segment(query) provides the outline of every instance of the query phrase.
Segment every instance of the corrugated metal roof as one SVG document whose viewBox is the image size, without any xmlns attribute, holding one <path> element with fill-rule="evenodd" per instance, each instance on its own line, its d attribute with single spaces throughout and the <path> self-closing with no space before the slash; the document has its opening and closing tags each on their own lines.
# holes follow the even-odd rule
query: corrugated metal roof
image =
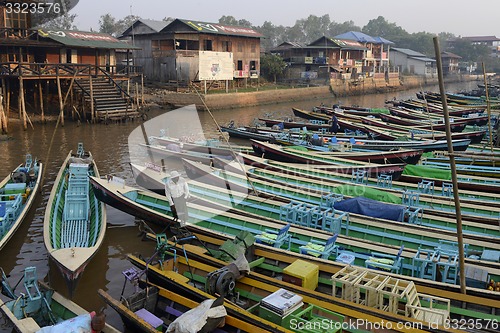
<svg viewBox="0 0 500 333">
<path fill-rule="evenodd" d="M 356 41 L 347 39 L 344 39 L 330 38 L 331 41 L 336 44 L 343 49 L 358 50 L 363 50 L 363 51 L 367 49 L 364 45 Z"/>
<path fill-rule="evenodd" d="M 391 48 L 391 51 L 396 51 L 407 55 L 411 57 L 425 57 L 427 56 L 423 54 L 413 50 L 405 48 Z"/>
<path fill-rule="evenodd" d="M 378 41 L 380 44 L 391 45 L 395 44 L 395 43 L 382 37 L 374 37 L 374 39 Z"/>
<path fill-rule="evenodd" d="M 495 36 L 470 36 L 468 37 L 461 37 L 464 39 L 468 40 L 472 42 L 483 42 L 496 41 L 500 41 L 500 38 L 498 38 Z"/>
<path fill-rule="evenodd" d="M 377 43 L 377 41 L 372 37 L 368 35 L 361 32 L 354 31 L 350 31 L 336 36 L 334 38 L 340 39 L 353 40 L 363 43 Z"/>
<path fill-rule="evenodd" d="M 441 52 L 442 59 L 443 58 L 450 58 L 461 59 L 462 57 L 451 52 L 448 52 L 445 51 Z"/>
<path fill-rule="evenodd" d="M 431 58 L 425 57 L 410 57 L 408 58 L 420 61 L 431 62 L 435 62 L 436 60 Z"/>
<path fill-rule="evenodd" d="M 142 22 L 146 25 L 157 32 L 161 31 L 164 28 L 174 20 L 172 20 L 167 21 L 161 20 L 162 21 L 157 20 L 143 19 L 138 20 Z"/>
<path fill-rule="evenodd" d="M 38 29 L 39 36 L 45 38 L 50 39 L 66 46 L 77 47 L 84 47 L 100 49 L 140 49 L 140 48 L 121 41 L 107 34 L 80 31 L 66 30 L 60 30 L 59 31 Z"/>
<path fill-rule="evenodd" d="M 181 22 L 188 26 L 194 31 L 201 33 L 228 35 L 240 36 L 253 37 L 259 38 L 264 37 L 263 35 L 251 28 L 244 27 L 240 26 L 230 26 L 216 23 L 212 23 L 190 20 L 181 19 L 177 19 L 165 27 L 162 31 L 166 31 L 169 30 L 169 26 L 174 24 L 176 21 Z"/>
</svg>

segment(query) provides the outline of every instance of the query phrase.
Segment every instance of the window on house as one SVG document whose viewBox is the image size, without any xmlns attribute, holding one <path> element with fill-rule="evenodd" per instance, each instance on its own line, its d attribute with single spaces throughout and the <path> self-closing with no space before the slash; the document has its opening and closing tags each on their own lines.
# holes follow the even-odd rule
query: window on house
<svg viewBox="0 0 500 333">
<path fill-rule="evenodd" d="M 242 60 L 238 60 L 237 63 L 237 70 L 243 70 L 243 62 Z"/>
<path fill-rule="evenodd" d="M 152 40 L 151 43 L 152 51 L 156 51 L 160 49 L 160 41 L 158 40 Z"/>
<path fill-rule="evenodd" d="M 204 40 L 204 50 L 208 51 L 212 51 L 213 50 L 212 45 L 212 40 Z"/>
<path fill-rule="evenodd" d="M 26 48 L 22 47 L 23 48 L 9 47 L 7 49 L 7 56 L 8 62 L 24 62 L 24 63 L 28 62 L 28 56 Z"/>
<path fill-rule="evenodd" d="M 250 70 L 256 70 L 257 68 L 257 61 L 250 61 Z"/>
<path fill-rule="evenodd" d="M 240 41 L 240 43 L 238 43 L 237 48 L 238 52 L 243 52 L 243 45 Z"/>
<path fill-rule="evenodd" d="M 16 13 L 15 9 L 10 12 L 6 12 L 6 26 L 12 28 L 27 29 L 28 27 L 28 14 L 25 12 L 21 11 L 17 13 Z"/>
<path fill-rule="evenodd" d="M 232 47 L 230 46 L 232 46 L 230 41 L 222 41 L 222 51 L 225 52 L 230 52 L 232 51 Z"/>
</svg>

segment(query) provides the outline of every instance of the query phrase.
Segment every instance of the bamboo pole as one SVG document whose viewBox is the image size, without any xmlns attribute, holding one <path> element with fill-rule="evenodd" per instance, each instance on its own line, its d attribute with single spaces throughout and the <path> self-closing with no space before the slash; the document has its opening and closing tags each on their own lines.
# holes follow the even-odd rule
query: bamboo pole
<svg viewBox="0 0 500 333">
<path fill-rule="evenodd" d="M 10 81 L 11 80 L 6 80 L 7 84 L 6 86 L 7 92 L 6 101 L 7 123 L 8 123 L 10 115 L 10 110 L 11 98 Z"/>
<path fill-rule="evenodd" d="M 451 134 L 449 114 L 447 104 L 443 75 L 441 54 L 438 37 L 434 37 L 433 39 L 437 64 L 440 91 L 443 108 L 444 118 L 446 126 L 446 134 L 449 156 L 451 173 L 452 177 L 453 191 L 456 215 L 456 220 L 457 236 L 459 256 L 460 287 L 462 293 L 466 295 L 465 264 L 462 225 L 462 219 L 460 202 L 456 167 Z"/>
<path fill-rule="evenodd" d="M 484 82 L 485 87 L 486 101 L 487 108 L 488 122 L 489 140 L 490 150 L 493 151 L 493 137 L 491 123 L 491 111 L 489 95 L 487 80 L 484 61 L 483 63 L 482 61 L 482 66 Z"/>
<path fill-rule="evenodd" d="M 39 95 L 39 100 L 41 115 L 41 119 L 42 123 L 45 123 L 44 110 L 43 94 L 43 90 L 42 83 L 39 79 L 38 85 Z"/>
<path fill-rule="evenodd" d="M 2 94 L 0 94 L 0 127 L 2 135 L 7 133 L 7 124 L 5 120 L 5 117 L 3 103 L 4 98 L 3 95 L 3 91 Z M 3 88 L 1 89 L 3 90 Z"/>
<path fill-rule="evenodd" d="M 24 88 L 24 84 L 22 76 L 19 76 L 19 107 L 20 117 L 22 114 L 23 124 L 23 129 L 27 131 L 27 127 L 26 108 L 25 103 Z"/>
<path fill-rule="evenodd" d="M 0 128 L 1 132 L 6 134 L 8 131 L 8 121 L 6 115 L 5 116 L 4 102 L 6 103 L 7 99 L 6 96 L 7 92 L 6 81 L 3 77 L 2 80 L 2 89 L 0 92 Z"/>
<path fill-rule="evenodd" d="M 139 108 L 139 91 L 138 82 L 136 82 L 135 85 L 135 95 L 136 103 L 136 107 Z"/>
<path fill-rule="evenodd" d="M 144 76 L 145 75 L 141 74 L 141 106 L 145 105 L 144 104 Z"/>
<path fill-rule="evenodd" d="M 93 80 L 91 75 L 89 78 L 90 94 L 90 96 L 91 120 L 92 123 L 95 123 L 95 108 L 94 103 L 93 84 Z"/>
<path fill-rule="evenodd" d="M 64 108 L 62 95 L 61 84 L 59 74 L 59 69 L 57 66 L 56 71 L 56 77 L 58 94 L 60 111 L 59 117 L 61 122 L 61 126 L 65 127 L 64 126 Z"/>
</svg>

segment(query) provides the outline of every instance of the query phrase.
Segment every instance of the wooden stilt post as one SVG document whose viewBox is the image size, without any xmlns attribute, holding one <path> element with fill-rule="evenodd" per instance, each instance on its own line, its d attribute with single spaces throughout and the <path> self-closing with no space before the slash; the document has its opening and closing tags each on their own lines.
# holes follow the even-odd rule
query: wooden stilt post
<svg viewBox="0 0 500 333">
<path fill-rule="evenodd" d="M 90 104 L 91 118 L 91 122 L 94 123 L 95 123 L 96 119 L 95 118 L 94 99 L 93 88 L 93 81 L 92 76 L 89 77 L 90 95 Z"/>
<path fill-rule="evenodd" d="M 74 100 L 73 89 L 70 88 L 70 106 L 72 110 L 72 117 L 73 121 L 75 119 L 75 115 Z"/>
<path fill-rule="evenodd" d="M 1 132 L 6 134 L 8 131 L 8 121 L 5 113 L 6 111 L 4 107 L 4 102 L 6 106 L 7 99 L 6 94 L 7 96 L 7 90 L 6 81 L 3 77 L 2 80 L 2 89 L 0 92 L 0 128 Z"/>
<path fill-rule="evenodd" d="M 144 105 L 144 77 L 142 73 L 141 76 L 141 106 Z"/>
<path fill-rule="evenodd" d="M 44 112 L 44 106 L 43 95 L 43 91 L 42 82 L 40 81 L 38 82 L 39 94 L 39 100 L 41 115 L 41 119 L 42 123 L 45 123 Z"/>
<path fill-rule="evenodd" d="M 135 86 L 135 95 L 136 103 L 136 107 L 139 108 L 139 91 L 138 84 L 136 81 Z"/>
<path fill-rule="evenodd" d="M 20 115 L 22 115 L 23 123 L 23 129 L 27 131 L 27 123 L 26 112 L 25 99 L 24 84 L 22 76 L 19 76 L 19 101 L 20 101 L 19 105 L 20 111 Z"/>
<path fill-rule="evenodd" d="M 2 85 L 2 91 L 0 95 L 0 129 L 2 134 L 8 133 L 7 132 L 7 124 L 5 120 L 5 116 L 3 104 L 4 102 L 3 92 L 4 90 Z"/>
<path fill-rule="evenodd" d="M 433 39 L 438 72 L 439 84 L 443 108 L 443 111 L 446 128 L 446 136 L 448 147 L 450 165 L 452 180 L 454 201 L 455 205 L 456 217 L 457 239 L 458 243 L 459 259 L 460 285 L 461 293 L 466 294 L 466 285 L 464 251 L 461 208 L 460 203 L 458 183 L 455 160 L 451 132 L 449 115 L 447 103 L 447 98 L 444 84 L 441 55 L 438 37 L 434 37 Z"/>
<path fill-rule="evenodd" d="M 60 112 L 59 116 L 60 118 L 61 126 L 64 126 L 64 110 L 63 99 L 62 95 L 61 84 L 59 74 L 59 69 L 60 68 L 56 67 L 56 77 L 58 93 L 59 103 L 60 108 Z"/>
<path fill-rule="evenodd" d="M 11 94 L 10 87 L 10 80 L 6 80 L 7 82 L 6 89 L 7 87 L 6 104 L 7 122 L 9 121 L 10 115 Z"/>
</svg>

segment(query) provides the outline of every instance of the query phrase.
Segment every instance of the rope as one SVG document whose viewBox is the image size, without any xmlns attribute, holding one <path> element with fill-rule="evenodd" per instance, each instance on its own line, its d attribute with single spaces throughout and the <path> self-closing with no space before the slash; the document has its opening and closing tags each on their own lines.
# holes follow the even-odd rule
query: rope
<svg viewBox="0 0 500 333">
<path fill-rule="evenodd" d="M 222 135 L 231 152 L 233 155 L 239 166 L 244 172 L 245 176 L 251 187 L 254 193 L 259 197 L 259 193 L 255 187 L 253 183 L 248 176 L 246 171 L 245 171 L 244 167 L 241 163 L 228 140 L 224 135 Z M 214 122 L 216 126 L 218 131 L 222 133 L 222 129 L 218 123 L 207 105 L 201 95 L 196 86 L 192 85 L 193 88 L 203 104 L 205 108 Z"/>
<path fill-rule="evenodd" d="M 46 167 L 44 168 L 43 169 L 41 180 L 41 187 L 39 188 L 43 188 L 44 177 L 47 169 L 49 158 L 53 144 L 55 137 L 56 132 L 60 122 L 61 116 L 62 116 L 61 113 L 60 113 L 57 119 L 56 125 L 53 132 L 49 146 L 48 150 L 47 151 L 47 156 L 45 160 L 47 163 L 46 162 Z"/>
</svg>

